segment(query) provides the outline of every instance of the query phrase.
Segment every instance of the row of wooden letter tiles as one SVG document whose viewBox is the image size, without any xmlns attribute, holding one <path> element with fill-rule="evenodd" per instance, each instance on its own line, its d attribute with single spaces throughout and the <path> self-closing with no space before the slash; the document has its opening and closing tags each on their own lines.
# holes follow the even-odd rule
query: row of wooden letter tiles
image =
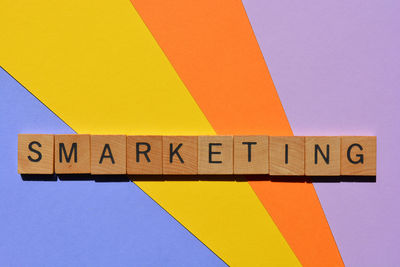
<svg viewBox="0 0 400 267">
<path fill-rule="evenodd" d="M 95 175 L 108 174 L 190 175 L 239 174 L 267 174 L 277 176 L 337 176 L 341 175 L 370 176 L 376 175 L 376 136 L 313 136 L 307 137 L 287 136 L 152 136 L 98 135 L 80 135 L 18 134 L 18 172 L 22 174 L 71 174 L 90 173 Z"/>
</svg>

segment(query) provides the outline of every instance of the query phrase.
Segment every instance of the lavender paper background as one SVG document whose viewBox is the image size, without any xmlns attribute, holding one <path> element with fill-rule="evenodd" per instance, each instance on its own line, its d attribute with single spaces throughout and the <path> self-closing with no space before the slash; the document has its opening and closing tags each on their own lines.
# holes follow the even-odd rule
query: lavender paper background
<svg viewBox="0 0 400 267">
<path fill-rule="evenodd" d="M 399 143 L 400 131 L 399 121 L 400 81 L 400 1 L 285 1 L 279 0 L 259 1 L 243 0 L 244 5 L 295 135 L 378 135 L 377 183 L 319 183 L 314 185 L 343 259 L 346 266 L 399 266 L 400 262 L 400 217 L 399 213 L 400 197 L 400 147 Z"/>
</svg>

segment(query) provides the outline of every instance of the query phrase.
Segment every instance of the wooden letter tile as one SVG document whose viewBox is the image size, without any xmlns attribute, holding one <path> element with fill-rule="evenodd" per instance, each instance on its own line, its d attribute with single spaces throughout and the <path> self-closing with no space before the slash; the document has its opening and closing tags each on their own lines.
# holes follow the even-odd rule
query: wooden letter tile
<svg viewBox="0 0 400 267">
<path fill-rule="evenodd" d="M 91 174 L 126 174 L 126 135 L 91 135 Z"/>
<path fill-rule="evenodd" d="M 376 136 L 341 136 L 341 175 L 366 176 L 376 176 Z"/>
<path fill-rule="evenodd" d="M 233 174 L 233 136 L 198 136 L 198 160 L 199 158 L 198 170 L 199 174 Z"/>
<path fill-rule="evenodd" d="M 322 136 L 318 137 L 313 137 L 305 137 L 305 176 L 340 176 L 340 137 L 326 137 Z"/>
<path fill-rule="evenodd" d="M 183 174 L 192 175 L 197 174 L 198 163 L 197 156 L 197 146 L 198 144 L 196 136 L 163 136 L 162 140 L 163 144 L 162 146 L 163 160 L 163 174 L 170 175 L 178 175 Z"/>
<path fill-rule="evenodd" d="M 234 136 L 234 174 L 268 174 L 269 172 L 268 152 L 269 148 L 268 146 L 269 136 Z"/>
<path fill-rule="evenodd" d="M 65 135 L 55 135 L 54 139 L 55 145 L 54 147 L 55 151 L 55 172 L 58 174 L 71 174 L 90 173 L 90 135 L 67 134 Z"/>
<path fill-rule="evenodd" d="M 127 136 L 127 174 L 162 174 L 162 136 Z"/>
<path fill-rule="evenodd" d="M 46 134 L 18 134 L 18 173 L 23 174 L 54 174 L 54 136 Z"/>
<path fill-rule="evenodd" d="M 270 168 L 270 175 L 277 176 L 284 176 L 288 175 L 299 176 L 304 175 L 304 137 L 287 137 L 271 136 L 269 140 L 269 144 L 270 148 L 269 152 Z"/>
</svg>

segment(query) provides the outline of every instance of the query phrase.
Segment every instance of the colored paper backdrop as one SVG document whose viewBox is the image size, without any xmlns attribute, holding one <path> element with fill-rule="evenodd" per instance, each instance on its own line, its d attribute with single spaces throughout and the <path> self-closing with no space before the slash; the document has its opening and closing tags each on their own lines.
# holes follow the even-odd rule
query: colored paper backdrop
<svg viewBox="0 0 400 267">
<path fill-rule="evenodd" d="M 398 194 L 400 187 L 396 137 L 400 134 L 398 115 L 400 65 L 398 48 L 400 41 L 397 32 L 399 4 L 395 1 L 338 3 L 313 1 L 304 3 L 239 1 L 220 3 L 205 1 L 198 3 L 131 0 L 89 3 L 78 1 L 31 3 L 3 2 L 0 11 L 0 93 L 1 97 L 0 114 L 3 159 L 0 164 L 0 266 L 7 266 L 252 266 L 396 266 L 398 262 L 399 235 Z M 376 183 L 355 182 L 297 183 L 262 181 L 134 181 L 94 181 L 78 176 L 75 180 L 27 181 L 17 174 L 17 133 L 71 133 L 168 134 L 369 135 L 378 135 L 378 171 Z"/>
</svg>

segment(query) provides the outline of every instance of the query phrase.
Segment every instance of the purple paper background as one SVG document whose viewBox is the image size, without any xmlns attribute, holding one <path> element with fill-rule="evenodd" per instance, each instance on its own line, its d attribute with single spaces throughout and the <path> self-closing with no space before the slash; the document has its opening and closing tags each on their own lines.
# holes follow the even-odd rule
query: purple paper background
<svg viewBox="0 0 400 267">
<path fill-rule="evenodd" d="M 346 266 L 399 266 L 400 262 L 400 216 L 399 212 L 400 196 L 400 146 L 398 140 L 400 133 L 399 119 L 400 113 L 400 52 L 400 1 L 284 1 L 280 0 L 258 1 L 244 0 L 244 5 L 295 135 L 378 135 L 377 183 L 318 183 L 314 184 L 326 216 Z"/>
</svg>

